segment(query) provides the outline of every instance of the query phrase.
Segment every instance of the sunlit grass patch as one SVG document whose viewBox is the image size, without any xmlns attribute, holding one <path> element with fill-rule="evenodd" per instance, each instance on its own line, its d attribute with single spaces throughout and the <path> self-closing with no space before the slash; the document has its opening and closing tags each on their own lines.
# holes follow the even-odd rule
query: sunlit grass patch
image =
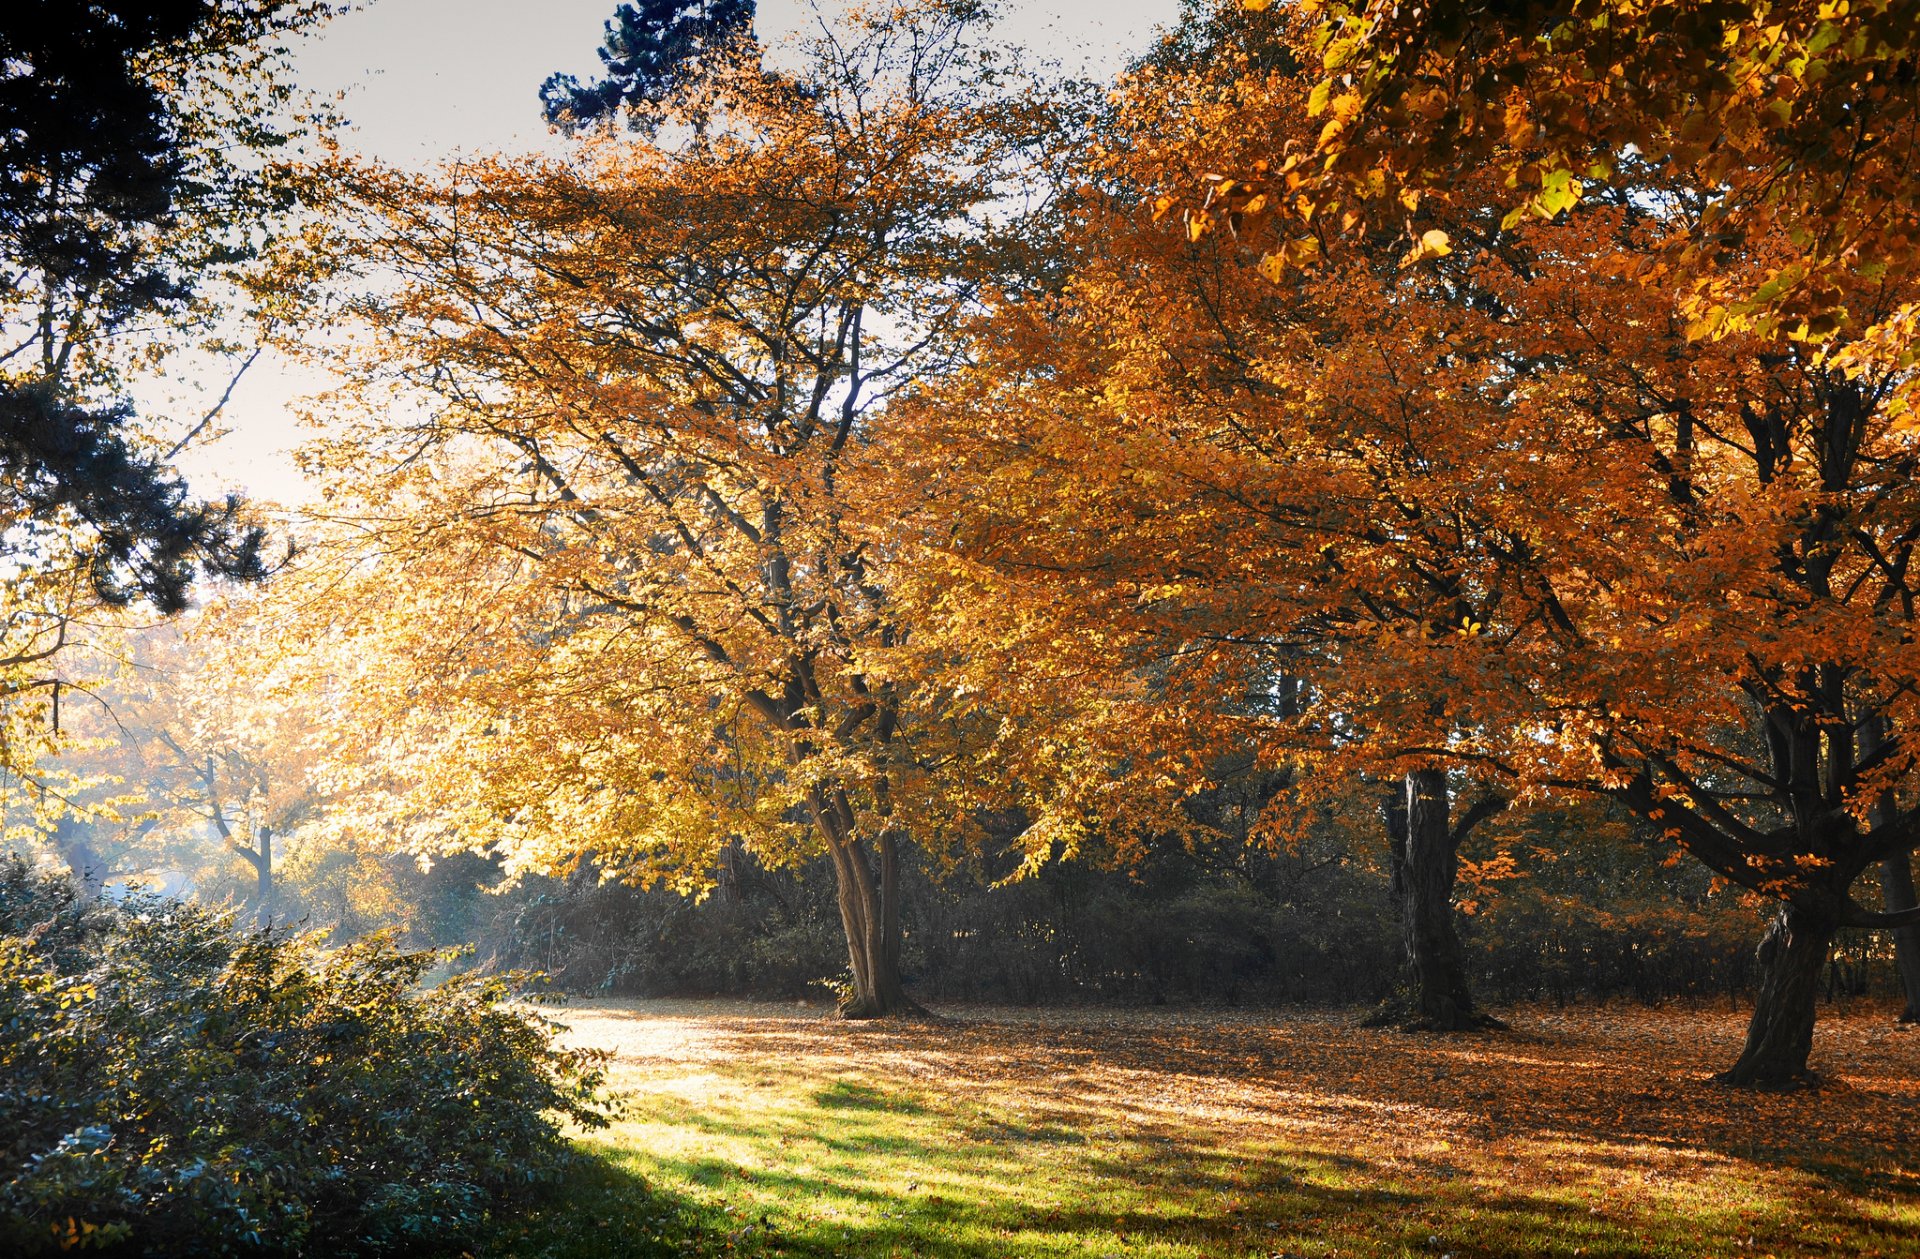
<svg viewBox="0 0 1920 1259">
<path fill-rule="evenodd" d="M 1862 1082 L 1801 1095 L 1731 1093 L 1703 1082 L 1738 1027 L 1726 1013 L 1585 1012 L 1585 1018 L 1523 1020 L 1519 1035 L 1430 1039 L 1356 1029 L 1334 1016 L 973 1013 L 951 1023 L 856 1027 L 766 1008 L 611 1002 L 568 1012 L 577 1038 L 616 1049 L 615 1084 L 632 1092 L 628 1118 L 587 1143 L 604 1162 L 673 1205 L 664 1249 L 589 1252 L 775 1256 L 1138 1256 L 1153 1259 L 1271 1256 L 1690 1256 L 1920 1253 L 1920 1184 L 1903 1134 L 1920 1130 L 1920 1039 L 1865 1036 L 1843 1021 L 1835 1029 Z"/>
</svg>

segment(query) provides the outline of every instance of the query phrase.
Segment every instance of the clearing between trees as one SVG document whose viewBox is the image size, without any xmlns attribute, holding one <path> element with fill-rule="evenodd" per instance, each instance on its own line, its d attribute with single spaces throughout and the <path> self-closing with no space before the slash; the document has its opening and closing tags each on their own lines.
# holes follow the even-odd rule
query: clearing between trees
<svg viewBox="0 0 1920 1259">
<path fill-rule="evenodd" d="M 630 1096 L 626 1119 L 586 1143 L 606 1157 L 608 1181 L 589 1210 L 534 1223 L 510 1253 L 856 1256 L 1478 1256 L 1911 1255 L 1920 1252 L 1920 1174 L 1910 1138 L 1920 1130 L 1920 1034 L 1892 1026 L 1889 1011 L 1862 1004 L 1821 1018 L 1813 1059 L 1829 1073 L 1818 1088 L 1778 1092 L 1736 1091 L 1708 1082 L 1742 1041 L 1746 1014 L 1724 1007 L 1520 1009 L 1511 1032 L 1439 1037 L 1357 1028 L 1350 1012 L 958 1008 L 940 1023 L 846 1024 L 816 1008 L 720 1001 L 585 1001 L 560 1013 L 574 1041 L 613 1051 L 612 1083 Z"/>
</svg>

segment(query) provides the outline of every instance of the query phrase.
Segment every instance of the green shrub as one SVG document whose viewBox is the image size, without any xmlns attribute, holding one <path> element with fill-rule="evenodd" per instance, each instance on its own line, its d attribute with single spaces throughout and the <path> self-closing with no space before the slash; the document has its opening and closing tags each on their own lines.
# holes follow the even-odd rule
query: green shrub
<svg viewBox="0 0 1920 1259">
<path fill-rule="evenodd" d="M 109 910 L 79 903 L 56 882 L 37 881 L 12 862 L 0 869 L 0 1196 L 0 1254 L 87 1247 L 137 1254 L 413 1254 L 460 1250 L 500 1208 L 529 1199 L 573 1165 L 561 1124 L 603 1125 L 600 1057 L 553 1046 L 550 1024 L 516 1005 L 507 979 L 461 976 L 422 990 L 419 982 L 441 955 L 399 951 L 383 936 L 329 951 L 318 936 L 238 930 L 224 917 L 175 903 L 147 901 Z"/>
</svg>

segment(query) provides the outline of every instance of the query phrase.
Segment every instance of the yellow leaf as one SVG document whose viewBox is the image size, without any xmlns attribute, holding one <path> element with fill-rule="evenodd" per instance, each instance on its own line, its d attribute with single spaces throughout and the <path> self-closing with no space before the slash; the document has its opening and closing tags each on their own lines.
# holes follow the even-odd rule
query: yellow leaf
<svg viewBox="0 0 1920 1259">
<path fill-rule="evenodd" d="M 1452 252 L 1447 234 L 1437 229 L 1432 229 L 1424 233 L 1415 245 L 1400 261 L 1400 266 L 1408 266 L 1430 258 L 1440 257 Z"/>
<path fill-rule="evenodd" d="M 1542 177 L 1542 191 L 1532 201 L 1536 211 L 1542 218 L 1552 218 L 1561 212 L 1572 208 L 1579 201 L 1583 188 L 1581 181 L 1574 177 L 1572 171 L 1564 168 L 1555 170 Z"/>
</svg>

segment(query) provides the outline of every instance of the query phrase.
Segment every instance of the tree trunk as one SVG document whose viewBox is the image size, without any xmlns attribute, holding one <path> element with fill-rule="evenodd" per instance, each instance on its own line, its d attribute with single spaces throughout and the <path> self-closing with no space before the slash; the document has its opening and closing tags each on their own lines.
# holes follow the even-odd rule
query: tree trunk
<svg viewBox="0 0 1920 1259">
<path fill-rule="evenodd" d="M 273 836 L 271 827 L 262 825 L 259 829 L 257 840 L 257 856 L 255 863 L 257 880 L 256 891 L 256 921 L 261 927 L 271 926 L 274 907 L 275 889 L 272 846 Z"/>
<path fill-rule="evenodd" d="M 827 844 L 836 876 L 837 899 L 848 944 L 852 978 L 851 989 L 837 1009 L 843 1018 L 866 1019 L 925 1012 L 905 994 L 899 966 L 898 860 L 892 837 L 884 832 L 878 841 L 881 871 L 877 881 L 864 845 L 856 838 L 848 838 L 845 824 L 833 815 L 831 802 L 815 801 L 813 812 Z"/>
<path fill-rule="evenodd" d="M 1896 966 L 1904 994 L 1904 1004 L 1897 1020 L 1903 1023 L 1920 1023 L 1920 925 L 1899 928 L 1893 931 Z M 1916 893 L 1911 854 L 1901 854 L 1882 862 L 1881 877 L 1886 912 L 1897 912 L 1916 907 L 1920 900 Z"/>
<path fill-rule="evenodd" d="M 715 889 L 722 904 L 739 904 L 744 899 L 743 882 L 743 869 L 746 859 L 745 848 L 740 838 L 736 836 L 728 840 L 721 850 L 715 873 Z"/>
<path fill-rule="evenodd" d="M 1794 904 L 1782 909 L 1767 930 L 1757 950 L 1761 980 L 1743 1052 L 1734 1066 L 1716 1078 L 1723 1082 L 1743 1086 L 1777 1087 L 1806 1082 L 1820 980 L 1835 930 L 1832 919 Z"/>
<path fill-rule="evenodd" d="M 1903 1023 L 1920 1022 L 1920 925 L 1893 930 L 1896 968 L 1904 995 L 1903 1008 L 1897 1019 Z M 1910 853 L 1900 853 L 1881 862 L 1881 880 L 1884 909 L 1891 913 L 1914 908 L 1920 901 L 1917 897 Z M 1863 755 L 1870 755 L 1880 750 L 1886 739 L 1887 723 L 1883 716 L 1876 715 L 1863 723 L 1860 733 L 1860 750 Z M 1892 792 L 1886 792 L 1876 801 L 1868 816 L 1869 826 L 1875 831 L 1892 824 L 1897 810 Z"/>
<path fill-rule="evenodd" d="M 1404 853 L 1399 874 L 1399 910 L 1411 977 L 1409 1025 L 1418 1029 L 1449 1031 L 1473 1029 L 1486 1024 L 1475 1008 L 1467 983 L 1464 952 L 1454 926 L 1451 896 L 1458 862 L 1450 826 L 1450 798 L 1445 771 L 1432 769 L 1411 772 L 1405 777 Z"/>
</svg>

